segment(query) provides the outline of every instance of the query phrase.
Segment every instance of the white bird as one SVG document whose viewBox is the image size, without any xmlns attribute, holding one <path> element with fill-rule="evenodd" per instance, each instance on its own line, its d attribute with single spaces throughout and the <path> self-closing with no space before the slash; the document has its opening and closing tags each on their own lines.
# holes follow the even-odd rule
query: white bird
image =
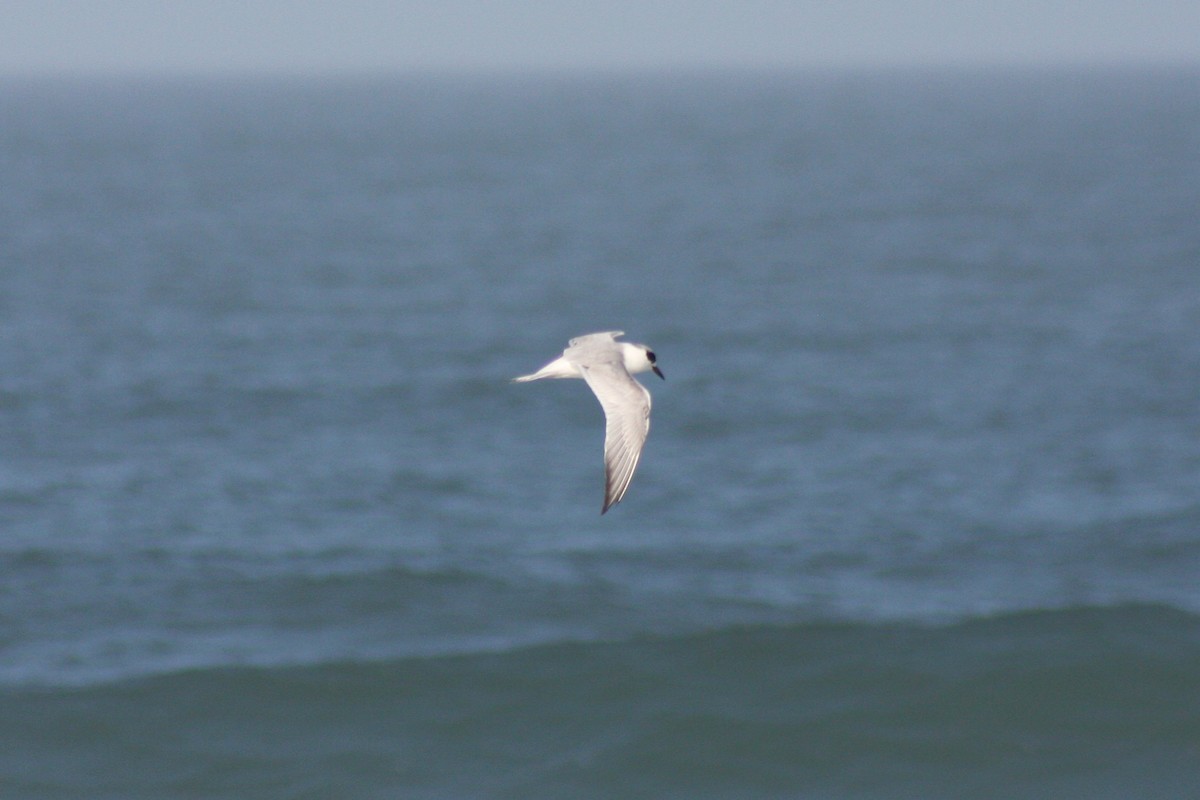
<svg viewBox="0 0 1200 800">
<path fill-rule="evenodd" d="M 563 355 L 532 374 L 514 378 L 512 382 L 524 382 L 550 378 L 583 378 L 599 401 L 606 416 L 606 430 L 604 452 L 606 480 L 604 501 L 601 514 L 621 501 L 627 490 L 639 461 L 648 432 L 651 403 L 650 393 L 631 375 L 651 370 L 661 378 L 666 379 L 657 365 L 655 353 L 646 345 L 615 341 L 624 331 L 609 331 L 584 335 L 571 339 Z"/>
</svg>

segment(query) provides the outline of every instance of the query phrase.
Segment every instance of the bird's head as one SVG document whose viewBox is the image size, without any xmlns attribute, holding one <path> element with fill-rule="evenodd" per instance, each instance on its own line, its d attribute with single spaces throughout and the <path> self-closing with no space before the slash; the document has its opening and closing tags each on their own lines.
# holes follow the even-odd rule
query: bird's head
<svg viewBox="0 0 1200 800">
<path fill-rule="evenodd" d="M 647 371 L 652 371 L 665 381 L 665 377 L 657 365 L 657 356 L 647 345 L 621 342 L 620 350 L 625 368 L 631 375 Z"/>
</svg>

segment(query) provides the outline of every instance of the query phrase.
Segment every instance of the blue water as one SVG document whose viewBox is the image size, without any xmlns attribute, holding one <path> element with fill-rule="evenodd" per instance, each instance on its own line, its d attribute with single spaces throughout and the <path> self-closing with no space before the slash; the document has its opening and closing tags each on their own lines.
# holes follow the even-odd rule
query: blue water
<svg viewBox="0 0 1200 800">
<path fill-rule="evenodd" d="M 1200 72 L 1057 71 L 595 76 L 306 81 L 11 82 L 0 85 L 0 795 L 6 798 L 910 798 L 1181 798 L 1200 785 Z M 653 346 L 662 366 L 648 447 L 625 502 L 602 517 L 601 411 L 581 382 L 507 383 L 549 361 L 573 335 L 612 328 Z"/>
</svg>

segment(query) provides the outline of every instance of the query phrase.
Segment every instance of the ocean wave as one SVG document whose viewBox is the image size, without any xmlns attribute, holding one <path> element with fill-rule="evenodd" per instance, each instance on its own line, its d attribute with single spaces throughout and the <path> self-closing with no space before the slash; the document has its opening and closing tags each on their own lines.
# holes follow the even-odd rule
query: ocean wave
<svg viewBox="0 0 1200 800">
<path fill-rule="evenodd" d="M 7 689 L 0 694 L 0 770 L 21 785 L 90 797 L 81 765 L 101 759 L 126 766 L 108 775 L 112 791 L 130 797 L 179 792 L 200 773 L 214 796 L 234 796 L 228 787 L 275 787 L 260 796 L 292 796 L 319 787 L 347 797 L 391 790 L 410 796 L 738 797 L 895 796 L 908 790 L 929 797 L 990 797 L 1002 785 L 1015 797 L 1053 788 L 1111 796 L 1162 797 L 1200 775 L 1200 672 L 1200 617 L 1159 606 L 1121 606 L 1015 613 L 943 626 L 836 623 L 740 626 L 685 634 L 595 642 L 562 642 L 505 651 L 296 666 L 200 669 L 79 689 Z"/>
<path fill-rule="evenodd" d="M 8 621 L 0 637 L 0 686 L 83 686 L 194 669 L 320 664 L 339 659 L 358 662 L 507 651 L 556 642 L 626 641 L 648 635 L 679 637 L 741 625 L 886 625 L 949 625 L 1027 609 L 1071 607 L 1071 598 L 1050 588 L 1044 593 L 1008 592 L 995 579 L 972 583 L 967 576 L 913 575 L 878 568 L 866 559 L 840 561 L 791 549 L 510 552 L 499 546 L 438 554 L 421 542 L 422 551 L 406 554 L 358 547 L 301 549 L 292 544 L 263 540 L 261 553 L 213 549 L 184 552 L 151 548 L 120 553 L 28 547 L 0 554 L 0 570 L 9 591 L 0 596 L 0 616 Z M 1088 605 L 1110 607 L 1144 598 L 1117 588 L 1097 598 L 1084 596 Z M 1193 613 L 1189 604 L 1159 603 Z"/>
</svg>

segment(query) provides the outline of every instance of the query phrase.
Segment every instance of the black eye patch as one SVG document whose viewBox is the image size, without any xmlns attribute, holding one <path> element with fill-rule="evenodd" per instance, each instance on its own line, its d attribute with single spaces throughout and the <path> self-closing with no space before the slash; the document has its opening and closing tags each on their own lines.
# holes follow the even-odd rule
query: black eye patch
<svg viewBox="0 0 1200 800">
<path fill-rule="evenodd" d="M 656 363 L 656 354 L 652 351 L 647 351 L 646 355 L 650 363 Z"/>
</svg>

